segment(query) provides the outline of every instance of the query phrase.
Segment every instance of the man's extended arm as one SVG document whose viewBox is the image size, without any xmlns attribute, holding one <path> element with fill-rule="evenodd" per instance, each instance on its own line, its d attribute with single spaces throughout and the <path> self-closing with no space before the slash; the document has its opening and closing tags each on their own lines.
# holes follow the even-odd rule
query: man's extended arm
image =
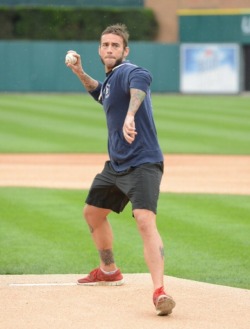
<svg viewBox="0 0 250 329">
<path fill-rule="evenodd" d="M 135 123 L 134 119 L 135 115 L 143 101 L 146 95 L 142 90 L 136 89 L 130 89 L 130 101 L 127 114 L 124 122 L 123 129 L 124 138 L 125 138 L 127 142 L 131 144 L 134 140 L 137 133 L 136 130 Z"/>
</svg>

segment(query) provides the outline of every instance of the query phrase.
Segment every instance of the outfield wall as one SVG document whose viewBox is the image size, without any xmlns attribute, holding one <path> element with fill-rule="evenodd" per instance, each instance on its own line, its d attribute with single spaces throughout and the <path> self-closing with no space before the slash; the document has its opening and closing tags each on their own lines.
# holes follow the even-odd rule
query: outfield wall
<svg viewBox="0 0 250 329">
<path fill-rule="evenodd" d="M 103 66 L 100 61 L 98 53 L 98 42 L 75 42 L 69 41 L 65 42 L 35 41 L 0 41 L 0 92 L 81 92 L 83 89 L 76 76 L 65 66 L 64 61 L 66 51 L 72 49 L 81 54 L 84 67 L 87 73 L 99 80 L 103 80 L 105 76 Z M 148 42 L 130 42 L 130 54 L 128 58 L 131 62 L 144 67 L 150 70 L 153 76 L 152 92 L 179 92 L 179 45 L 175 44 L 160 44 Z"/>
</svg>

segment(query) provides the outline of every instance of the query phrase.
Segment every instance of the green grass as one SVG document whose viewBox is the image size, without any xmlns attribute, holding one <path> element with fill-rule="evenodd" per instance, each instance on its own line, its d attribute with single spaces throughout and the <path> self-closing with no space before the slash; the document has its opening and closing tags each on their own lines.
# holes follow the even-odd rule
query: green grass
<svg viewBox="0 0 250 329">
<path fill-rule="evenodd" d="M 106 152 L 106 141 L 107 135 L 105 117 L 101 106 L 87 94 L 0 94 L 0 115 L 1 119 L 0 140 L 0 153 L 18 152 L 43 153 L 67 153 Z M 153 102 L 156 124 L 160 143 L 164 153 L 250 154 L 250 123 L 249 98 L 240 96 L 193 96 L 171 95 L 153 95 Z"/>
<path fill-rule="evenodd" d="M 160 95 L 153 97 L 155 110 L 155 116 L 159 134 L 159 138 L 165 153 L 171 153 L 235 154 L 250 154 L 250 105 L 250 101 L 249 97 L 229 96 L 175 96 Z"/>
<path fill-rule="evenodd" d="M 178 194 L 161 194 L 158 211 L 158 227 L 164 241 L 166 253 L 166 273 L 172 276 L 225 285 L 250 289 L 249 274 L 250 269 L 249 252 L 249 228 L 250 196 Z M 1 211 L 0 222 L 1 227 L 0 234 L 0 274 L 85 273 L 98 264 L 98 255 L 93 245 L 87 225 L 82 221 L 82 207 L 87 191 L 25 188 L 7 188 L 0 188 L 0 207 Z M 123 213 L 119 215 L 112 213 L 110 218 L 113 228 L 115 239 L 114 246 L 117 263 L 125 273 L 142 273 L 148 271 L 144 262 L 141 239 L 131 214 L 131 208 L 129 204 Z"/>
</svg>

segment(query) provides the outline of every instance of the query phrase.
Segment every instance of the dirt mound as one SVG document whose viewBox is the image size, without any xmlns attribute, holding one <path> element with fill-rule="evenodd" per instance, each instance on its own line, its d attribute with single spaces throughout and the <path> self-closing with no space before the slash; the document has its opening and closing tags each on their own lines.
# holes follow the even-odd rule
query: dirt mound
<svg viewBox="0 0 250 329">
<path fill-rule="evenodd" d="M 0 305 L 2 311 L 1 320 L 1 328 L 10 329 L 45 329 L 49 328 L 58 329 L 130 329 L 160 329 L 164 328 L 175 329 L 247 329 L 250 322 L 249 312 L 250 302 L 250 291 L 246 290 L 207 284 L 169 277 L 165 277 L 165 283 L 169 293 L 175 298 L 177 304 L 172 314 L 166 317 L 160 317 L 156 316 L 152 300 L 152 286 L 150 274 L 125 274 L 125 285 L 118 287 L 86 287 L 74 285 L 79 275 L 5 276 L 0 277 L 1 298 Z"/>
</svg>

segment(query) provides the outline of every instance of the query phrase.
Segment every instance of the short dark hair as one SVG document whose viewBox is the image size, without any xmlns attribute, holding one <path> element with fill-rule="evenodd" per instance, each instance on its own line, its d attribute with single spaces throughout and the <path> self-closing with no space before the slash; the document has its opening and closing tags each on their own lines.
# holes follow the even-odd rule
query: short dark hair
<svg viewBox="0 0 250 329">
<path fill-rule="evenodd" d="M 128 45 L 129 33 L 125 24 L 121 24 L 119 23 L 117 24 L 108 26 L 108 27 L 102 32 L 101 37 L 106 34 L 114 34 L 119 36 L 122 37 L 124 45 L 124 47 L 127 47 Z"/>
</svg>

